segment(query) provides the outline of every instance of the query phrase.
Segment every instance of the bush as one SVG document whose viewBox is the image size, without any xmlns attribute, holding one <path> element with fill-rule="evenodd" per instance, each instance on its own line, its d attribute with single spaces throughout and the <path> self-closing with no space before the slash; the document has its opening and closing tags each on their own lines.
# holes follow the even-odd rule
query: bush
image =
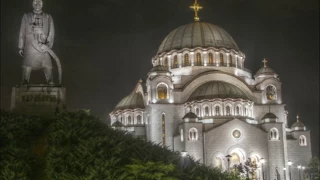
<svg viewBox="0 0 320 180">
<path fill-rule="evenodd" d="M 96 118 L 90 115 L 85 111 L 74 112 L 76 113 L 66 112 L 59 114 L 51 120 L 43 120 L 37 117 L 25 116 L 8 112 L 1 113 L 1 142 L 4 147 L 0 149 L 2 155 L 5 160 L 1 162 L 1 175 L 7 179 L 37 179 L 81 180 L 130 179 L 148 180 L 157 179 L 165 179 L 169 180 L 182 179 L 202 180 L 217 179 L 240 179 L 227 173 L 221 173 L 220 170 L 205 166 L 196 161 L 190 156 L 185 159 L 188 162 L 186 167 L 181 166 L 181 157 L 180 153 L 172 151 L 152 142 L 147 142 L 138 138 L 134 138 L 132 134 L 126 132 L 114 130 L 101 122 Z M 40 140 L 46 143 L 38 147 L 32 144 Z M 39 172 L 43 172 L 43 176 L 39 176 Z M 38 164 L 43 160 L 43 164 Z M 35 159 L 38 163 L 34 163 Z"/>
</svg>

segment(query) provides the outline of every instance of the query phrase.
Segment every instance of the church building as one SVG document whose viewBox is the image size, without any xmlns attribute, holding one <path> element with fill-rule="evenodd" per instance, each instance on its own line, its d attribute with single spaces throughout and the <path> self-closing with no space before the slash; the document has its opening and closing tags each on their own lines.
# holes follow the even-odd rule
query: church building
<svg viewBox="0 0 320 180">
<path fill-rule="evenodd" d="M 245 55 L 231 36 L 223 29 L 213 24 L 200 21 L 197 13 L 202 7 L 196 2 L 190 7 L 195 10 L 194 22 L 179 27 L 170 32 L 163 40 L 157 52 L 151 61 L 153 67 L 148 73 L 148 77 L 144 83 L 141 79 L 134 88 L 132 93 L 122 99 L 110 114 L 111 124 L 113 128 L 131 132 L 136 136 L 157 143 L 174 151 L 186 152 L 205 165 L 220 168 L 222 172 L 231 169 L 237 164 L 244 163 L 249 157 L 257 166 L 255 180 L 295 180 L 308 178 L 304 170 L 312 156 L 311 149 L 310 132 L 298 117 L 293 125 L 287 123 L 287 113 L 282 97 L 282 84 L 277 73 L 264 62 L 264 66 L 255 73 L 245 68 Z"/>
</svg>

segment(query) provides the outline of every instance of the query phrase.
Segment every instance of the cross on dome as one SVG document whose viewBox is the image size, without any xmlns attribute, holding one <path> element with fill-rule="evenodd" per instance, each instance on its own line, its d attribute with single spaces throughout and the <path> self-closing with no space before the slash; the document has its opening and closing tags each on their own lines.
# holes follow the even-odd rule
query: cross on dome
<svg viewBox="0 0 320 180">
<path fill-rule="evenodd" d="M 264 60 L 262 62 L 264 63 L 264 67 L 267 67 L 266 63 L 268 62 L 265 57 Z"/>
<path fill-rule="evenodd" d="M 194 21 L 199 21 L 200 20 L 198 16 L 198 11 L 203 8 L 203 7 L 198 4 L 197 0 L 195 0 L 194 4 L 191 6 L 189 7 L 194 10 L 195 14 Z"/>
</svg>

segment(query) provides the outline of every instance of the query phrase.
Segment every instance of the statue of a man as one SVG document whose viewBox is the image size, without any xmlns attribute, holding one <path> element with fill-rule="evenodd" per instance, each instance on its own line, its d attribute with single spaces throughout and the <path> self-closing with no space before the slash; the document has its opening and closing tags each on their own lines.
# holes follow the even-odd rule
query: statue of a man
<svg viewBox="0 0 320 180">
<path fill-rule="evenodd" d="M 31 71 L 34 70 L 43 69 L 48 84 L 53 85 L 52 64 L 50 56 L 51 55 L 50 51 L 54 54 L 51 49 L 53 45 L 54 39 L 54 25 L 53 20 L 50 15 L 42 12 L 43 3 L 42 0 L 33 0 L 33 12 L 24 14 L 21 25 L 19 37 L 19 54 L 23 57 L 23 61 L 22 70 L 23 68 L 22 77 L 22 84 L 28 84 L 29 82 Z"/>
</svg>

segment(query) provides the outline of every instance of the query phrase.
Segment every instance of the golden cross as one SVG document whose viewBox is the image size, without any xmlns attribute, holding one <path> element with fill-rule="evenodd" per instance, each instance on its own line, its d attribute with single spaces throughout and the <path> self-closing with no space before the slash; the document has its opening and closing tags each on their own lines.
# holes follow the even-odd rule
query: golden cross
<svg viewBox="0 0 320 180">
<path fill-rule="evenodd" d="M 268 62 L 264 57 L 264 60 L 262 62 L 264 63 L 264 67 L 267 67 L 266 63 Z"/>
<path fill-rule="evenodd" d="M 198 11 L 203 8 L 203 7 L 198 4 L 197 1 L 198 0 L 195 0 L 194 4 L 191 6 L 189 7 L 195 11 L 195 14 L 194 21 L 199 21 L 200 20 L 198 16 Z"/>
</svg>

